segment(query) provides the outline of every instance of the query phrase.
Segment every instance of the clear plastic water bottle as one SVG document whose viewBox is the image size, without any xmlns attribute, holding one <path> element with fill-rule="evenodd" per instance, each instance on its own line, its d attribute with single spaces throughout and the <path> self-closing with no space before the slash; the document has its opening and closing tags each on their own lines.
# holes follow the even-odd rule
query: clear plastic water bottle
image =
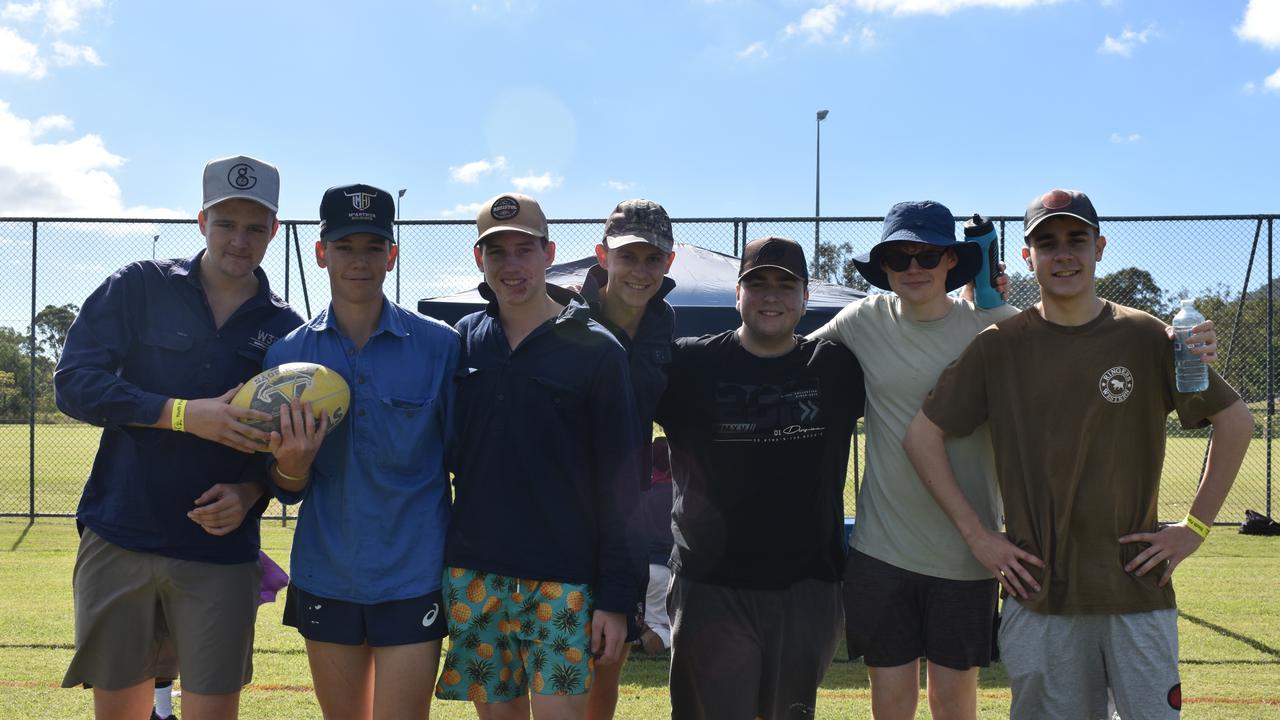
<svg viewBox="0 0 1280 720">
<path fill-rule="evenodd" d="M 1191 299 L 1181 299 L 1181 308 L 1172 320 L 1175 333 L 1175 365 L 1176 387 L 1179 392 L 1188 393 L 1201 392 L 1208 388 L 1208 368 L 1197 355 L 1192 353 L 1187 341 L 1193 327 L 1205 321 L 1204 316 L 1195 308 Z"/>
</svg>

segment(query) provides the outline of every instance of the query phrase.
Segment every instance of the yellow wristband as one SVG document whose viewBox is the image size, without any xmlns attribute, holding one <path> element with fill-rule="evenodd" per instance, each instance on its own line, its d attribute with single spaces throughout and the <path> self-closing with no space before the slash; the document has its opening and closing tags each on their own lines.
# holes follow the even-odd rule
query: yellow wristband
<svg viewBox="0 0 1280 720">
<path fill-rule="evenodd" d="M 1203 539 L 1206 539 L 1210 531 L 1210 527 L 1200 520 L 1189 513 L 1184 518 L 1184 524 Z"/>
<path fill-rule="evenodd" d="M 306 480 L 309 474 L 299 477 L 290 475 L 280 470 L 278 463 L 273 465 L 273 468 L 279 477 L 287 481 L 294 482 L 301 482 Z"/>
<path fill-rule="evenodd" d="M 188 401 L 185 399 L 174 399 L 172 404 L 171 421 L 171 427 L 173 431 L 181 432 L 185 432 L 185 413 Z"/>
</svg>

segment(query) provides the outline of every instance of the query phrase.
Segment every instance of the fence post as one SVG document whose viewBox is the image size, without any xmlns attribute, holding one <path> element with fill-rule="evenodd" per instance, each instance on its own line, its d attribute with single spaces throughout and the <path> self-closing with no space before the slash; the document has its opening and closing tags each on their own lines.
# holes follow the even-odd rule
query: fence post
<svg viewBox="0 0 1280 720">
<path fill-rule="evenodd" d="M 283 244 L 285 253 L 285 264 L 284 273 L 285 279 L 283 291 L 283 296 L 286 303 L 289 301 L 290 289 L 290 271 L 291 249 L 289 243 L 289 233 L 288 224 L 285 227 L 285 239 Z"/>
<path fill-rule="evenodd" d="M 304 269 L 304 264 L 300 249 L 300 243 L 298 235 L 296 223 L 291 223 L 291 227 L 293 232 L 293 245 L 297 257 L 300 280 L 304 299 L 305 313 L 304 318 L 311 318 L 311 313 Z"/>
<path fill-rule="evenodd" d="M 33 523 L 35 518 L 35 432 L 36 410 L 36 333 L 35 326 L 37 294 L 37 257 L 38 221 L 32 220 L 31 295 L 29 338 L 29 502 L 28 516 L 29 522 Z"/>
<path fill-rule="evenodd" d="M 1268 218 L 1268 245 L 1267 306 L 1267 411 L 1266 434 L 1266 513 L 1269 517 L 1272 512 L 1272 455 L 1273 419 L 1275 411 L 1274 388 L 1274 335 L 1273 322 L 1274 272 L 1272 263 L 1273 255 L 1273 226 L 1274 218 Z"/>
</svg>

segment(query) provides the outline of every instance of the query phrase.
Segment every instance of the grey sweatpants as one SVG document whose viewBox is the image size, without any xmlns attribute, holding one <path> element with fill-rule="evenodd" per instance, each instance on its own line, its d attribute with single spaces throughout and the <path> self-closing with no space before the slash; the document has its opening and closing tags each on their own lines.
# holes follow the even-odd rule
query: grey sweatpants
<svg viewBox="0 0 1280 720">
<path fill-rule="evenodd" d="M 1123 720 L 1175 720 L 1180 716 L 1181 694 L 1178 666 L 1177 610 L 1171 609 L 1112 615 L 1045 615 L 1025 609 L 1014 599 L 1005 599 L 999 634 L 1000 654 L 1010 678 L 1012 690 L 1011 719 L 1112 720 L 1108 705 L 1108 689 L 1114 697 L 1115 709 Z"/>
</svg>

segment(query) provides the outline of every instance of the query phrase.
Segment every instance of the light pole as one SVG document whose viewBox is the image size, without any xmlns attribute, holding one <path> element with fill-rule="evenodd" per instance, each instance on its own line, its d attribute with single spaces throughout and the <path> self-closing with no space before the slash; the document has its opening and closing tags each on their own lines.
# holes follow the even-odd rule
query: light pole
<svg viewBox="0 0 1280 720">
<path fill-rule="evenodd" d="M 815 174 L 815 240 L 813 265 L 814 269 L 814 276 L 818 275 L 819 267 L 820 243 L 820 142 L 820 134 L 821 122 L 828 116 L 829 111 L 824 109 L 816 112 L 816 151 Z"/>
<path fill-rule="evenodd" d="M 400 245 L 400 213 L 401 201 L 407 191 L 407 187 L 398 191 L 398 195 L 396 203 L 396 241 L 398 253 L 396 267 L 396 302 L 400 303 L 400 271 L 403 249 Z"/>
</svg>

